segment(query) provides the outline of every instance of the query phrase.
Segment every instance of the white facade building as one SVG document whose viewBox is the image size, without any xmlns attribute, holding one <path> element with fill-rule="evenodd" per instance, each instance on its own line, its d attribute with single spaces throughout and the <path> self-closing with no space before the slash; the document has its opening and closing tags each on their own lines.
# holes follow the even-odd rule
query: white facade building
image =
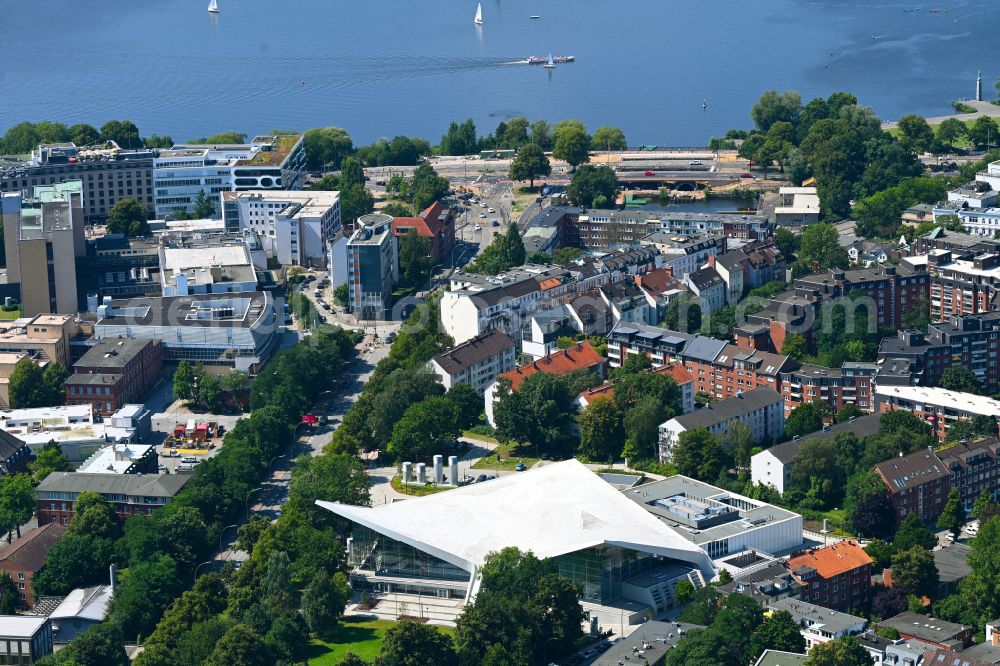
<svg viewBox="0 0 1000 666">
<path fill-rule="evenodd" d="M 180 144 L 159 152 L 153 161 L 154 208 L 156 217 L 162 218 L 178 211 L 192 211 L 198 194 L 202 192 L 214 202 L 220 192 L 250 190 L 296 189 L 300 186 L 305 166 L 305 155 L 301 135 L 256 137 L 248 144 L 220 145 Z"/>
<path fill-rule="evenodd" d="M 494 382 L 499 375 L 514 369 L 516 365 L 516 346 L 514 340 L 500 331 L 490 331 L 435 356 L 430 363 L 432 369 L 441 377 L 443 386 L 449 390 L 457 384 L 463 383 L 468 384 L 481 393 L 485 392 L 488 386 Z"/>
<path fill-rule="evenodd" d="M 341 230 L 340 192 L 251 190 L 240 192 L 226 192 L 222 193 L 223 215 L 226 229 L 231 232 L 249 229 L 257 233 L 269 257 L 274 257 L 282 265 L 298 265 L 321 266 L 327 262 L 326 246 Z"/>
<path fill-rule="evenodd" d="M 750 428 L 752 440 L 755 444 L 784 436 L 784 407 L 781 395 L 769 387 L 761 387 L 737 395 L 731 398 L 710 404 L 704 408 L 671 419 L 659 426 L 659 457 L 662 462 L 671 460 L 673 447 L 677 444 L 682 433 L 691 430 L 704 428 L 714 435 L 719 436 L 725 432 L 732 420 L 739 420 Z"/>
<path fill-rule="evenodd" d="M 816 187 L 783 187 L 779 189 L 779 203 L 775 210 L 775 223 L 782 226 L 801 226 L 818 222 L 820 213 L 820 200 Z"/>
<path fill-rule="evenodd" d="M 867 619 L 815 605 L 792 597 L 768 601 L 768 613 L 785 610 L 800 627 L 800 632 L 805 639 L 807 651 L 819 644 L 847 636 L 858 634 L 864 631 L 867 625 Z"/>
</svg>

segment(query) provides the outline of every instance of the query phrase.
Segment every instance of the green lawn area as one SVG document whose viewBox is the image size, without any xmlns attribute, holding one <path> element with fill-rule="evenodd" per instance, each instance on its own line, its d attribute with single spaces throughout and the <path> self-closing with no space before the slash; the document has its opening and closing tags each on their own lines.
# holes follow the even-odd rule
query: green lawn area
<svg viewBox="0 0 1000 666">
<path fill-rule="evenodd" d="M 412 483 L 408 484 L 404 486 L 400 477 L 396 476 L 391 479 L 390 484 L 392 488 L 398 492 L 408 495 L 415 496 L 424 496 L 453 489 L 453 486 L 419 485 Z"/>
<path fill-rule="evenodd" d="M 481 434 L 468 430 L 464 430 L 462 436 L 471 439 L 489 442 L 496 444 L 499 444 L 499 441 L 494 437 L 489 435 Z"/>
<path fill-rule="evenodd" d="M 378 654 L 386 632 L 394 623 L 382 620 L 373 620 L 351 621 L 348 617 L 324 640 L 313 638 L 310 642 L 308 654 L 308 663 L 312 666 L 335 666 L 348 652 L 352 652 L 367 662 L 372 663 Z M 444 634 L 453 635 L 454 629 L 447 627 L 438 627 Z"/>
<path fill-rule="evenodd" d="M 471 468 L 482 470 L 513 470 L 519 461 L 529 468 L 540 460 L 528 454 L 534 454 L 533 448 L 513 443 L 507 444 L 498 444 L 496 449 L 488 456 L 477 461 Z M 500 461 L 496 458 L 499 453 Z"/>
<path fill-rule="evenodd" d="M 0 320 L 15 320 L 21 316 L 21 311 L 19 308 L 11 311 L 0 310 Z"/>
</svg>

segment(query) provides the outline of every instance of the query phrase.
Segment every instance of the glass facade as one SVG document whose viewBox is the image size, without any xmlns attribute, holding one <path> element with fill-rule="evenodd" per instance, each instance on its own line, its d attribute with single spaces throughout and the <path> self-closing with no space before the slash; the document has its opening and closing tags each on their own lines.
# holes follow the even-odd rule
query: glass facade
<svg viewBox="0 0 1000 666">
<path fill-rule="evenodd" d="M 352 545 L 349 561 L 350 566 L 369 570 L 379 574 L 390 576 L 405 576 L 429 579 L 467 581 L 471 578 L 469 572 L 406 544 L 389 538 L 360 525 L 354 525 L 352 532 Z"/>
<path fill-rule="evenodd" d="M 558 573 L 581 586 L 581 598 L 591 602 L 605 604 L 610 603 L 621 597 L 621 585 L 622 581 L 662 566 L 662 559 L 646 553 L 610 546 L 599 546 L 555 557 L 551 560 L 557 569 Z"/>
</svg>

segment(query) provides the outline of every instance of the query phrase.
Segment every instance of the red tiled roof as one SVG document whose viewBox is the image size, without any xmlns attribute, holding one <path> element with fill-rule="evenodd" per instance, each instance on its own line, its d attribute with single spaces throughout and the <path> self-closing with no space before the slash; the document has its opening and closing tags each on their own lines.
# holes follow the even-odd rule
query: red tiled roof
<svg viewBox="0 0 1000 666">
<path fill-rule="evenodd" d="M 418 215 L 425 223 L 427 227 L 433 234 L 437 234 L 444 226 L 441 220 L 441 216 L 447 211 L 447 208 L 439 202 L 435 202 Z"/>
<path fill-rule="evenodd" d="M 846 540 L 821 548 L 808 550 L 803 554 L 789 559 L 787 563 L 788 568 L 793 571 L 799 567 L 810 566 L 817 570 L 819 575 L 828 579 L 865 565 L 870 565 L 873 560 L 856 541 Z"/>
<path fill-rule="evenodd" d="M 568 374 L 576 370 L 588 368 L 603 364 L 606 360 L 587 342 L 581 342 L 568 349 L 556 352 L 531 363 L 516 368 L 501 375 L 509 379 L 513 390 L 518 390 L 521 385 L 528 377 L 538 372 L 543 372 L 559 376 Z"/>
<path fill-rule="evenodd" d="M 394 235 L 401 236 L 407 232 L 400 229 L 408 230 L 412 228 L 420 237 L 434 237 L 433 233 L 423 219 L 418 217 L 394 217 L 392 221 L 392 230 Z"/>
<path fill-rule="evenodd" d="M 588 404 L 596 397 L 606 397 L 610 399 L 614 399 L 614 387 L 609 382 L 586 390 L 581 393 L 580 397 Z"/>
<path fill-rule="evenodd" d="M 672 363 L 661 366 L 653 371 L 671 376 L 679 386 L 695 380 L 694 375 L 689 372 L 679 363 Z"/>
<path fill-rule="evenodd" d="M 48 523 L 25 534 L 0 551 L 0 569 L 7 563 L 15 564 L 20 567 L 34 571 L 38 571 L 42 566 L 49 549 L 66 534 L 67 527 L 57 523 Z"/>
<path fill-rule="evenodd" d="M 539 288 L 543 291 L 553 288 L 560 285 L 561 281 L 557 278 L 547 278 L 549 279 L 542 280 L 539 284 Z"/>
<path fill-rule="evenodd" d="M 669 268 L 661 268 L 635 277 L 635 282 L 639 287 L 650 290 L 656 294 L 662 294 L 669 290 L 678 289 L 686 289 L 686 286 L 680 281 L 673 277 L 672 272 Z"/>
</svg>

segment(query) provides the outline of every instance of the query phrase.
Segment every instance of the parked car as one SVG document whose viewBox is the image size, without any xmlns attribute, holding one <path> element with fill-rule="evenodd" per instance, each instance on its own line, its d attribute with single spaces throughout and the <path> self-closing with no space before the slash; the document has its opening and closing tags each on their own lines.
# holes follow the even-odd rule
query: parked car
<svg viewBox="0 0 1000 666">
<path fill-rule="evenodd" d="M 492 226 L 494 227 L 498 227 L 500 226 L 500 222 L 497 220 L 493 220 L 492 222 Z"/>
<path fill-rule="evenodd" d="M 693 160 L 689 162 L 689 166 L 700 166 L 703 164 L 701 160 Z"/>
<path fill-rule="evenodd" d="M 484 212 L 480 212 L 479 215 L 480 218 L 484 218 L 486 217 L 486 213 Z"/>
<path fill-rule="evenodd" d="M 477 231 L 481 231 L 482 229 L 481 225 L 477 224 L 474 226 L 474 230 Z"/>
<path fill-rule="evenodd" d="M 182 457 L 181 462 L 184 463 L 193 464 L 197 462 L 197 459 L 191 456 L 184 456 L 186 457 Z"/>
<path fill-rule="evenodd" d="M 750 173 L 744 173 L 740 174 L 740 179 L 748 179 L 753 178 L 752 174 Z"/>
<path fill-rule="evenodd" d="M 489 477 L 488 476 L 484 474 L 480 474 L 480 475 L 476 477 L 475 482 L 478 483 L 486 481 Z"/>
<path fill-rule="evenodd" d="M 647 171 L 644 172 L 644 176 L 654 176 L 655 174 L 655 172 L 647 170 Z"/>
<path fill-rule="evenodd" d="M 489 207 L 487 210 L 488 213 L 493 214 L 496 212 L 493 207 Z"/>
<path fill-rule="evenodd" d="M 515 471 L 524 471 L 528 468 L 522 463 L 519 463 L 515 465 Z"/>
</svg>

